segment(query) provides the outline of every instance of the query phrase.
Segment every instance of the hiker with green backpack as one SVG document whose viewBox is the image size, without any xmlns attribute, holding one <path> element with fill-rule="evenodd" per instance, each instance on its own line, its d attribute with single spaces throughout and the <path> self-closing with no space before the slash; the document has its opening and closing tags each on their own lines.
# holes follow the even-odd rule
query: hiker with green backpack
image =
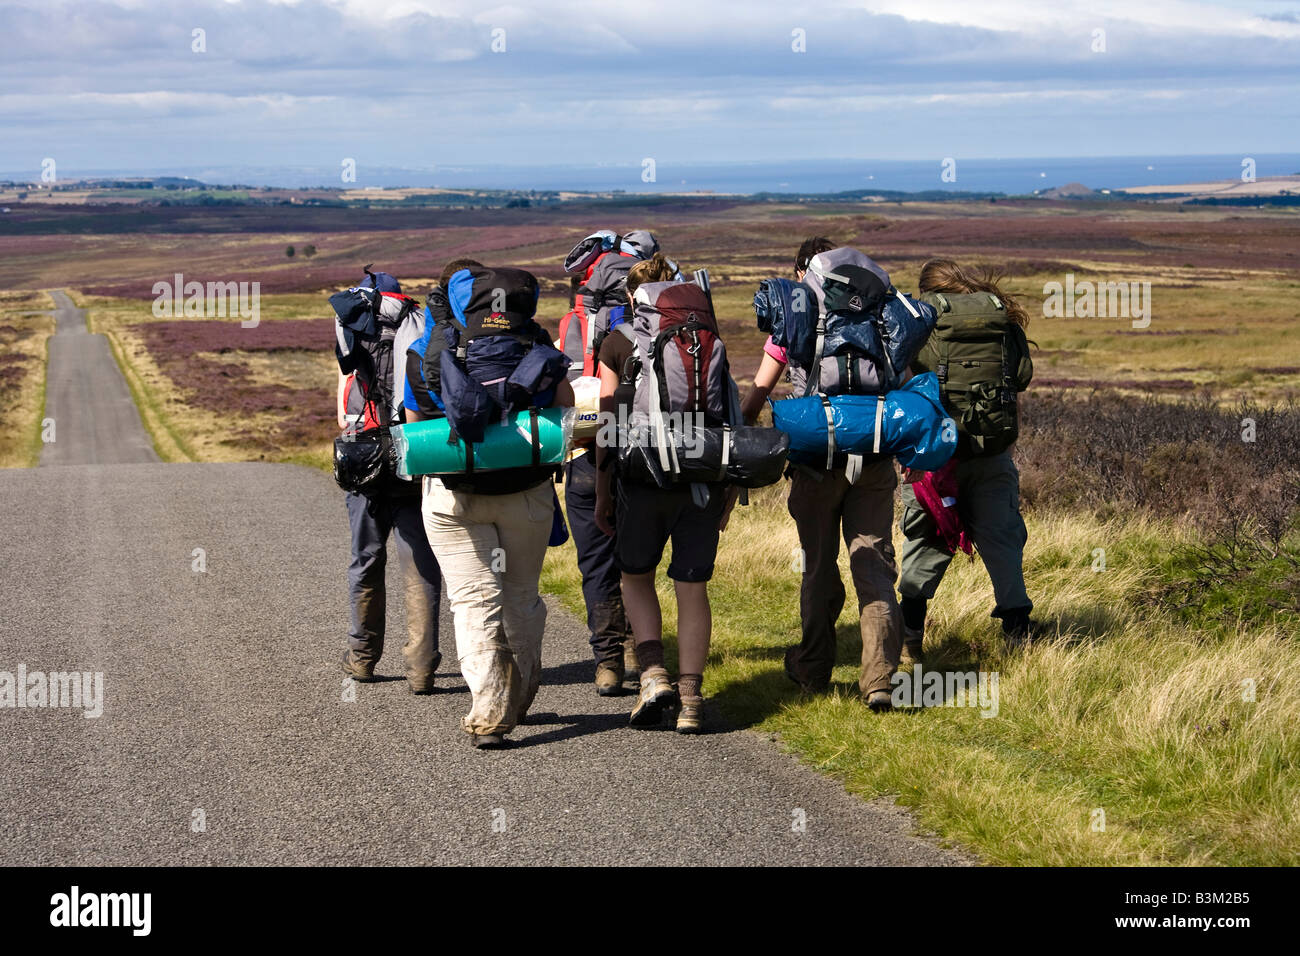
<svg viewBox="0 0 1300 956">
<path fill-rule="evenodd" d="M 1018 394 L 1029 386 L 1033 368 L 1025 332 L 1029 318 L 1024 309 L 1001 289 L 995 274 L 967 269 L 946 258 L 925 262 L 919 280 L 920 299 L 938 311 L 937 324 L 912 366 L 915 373 L 930 371 L 938 376 L 944 406 L 957 424 L 958 444 L 950 467 L 955 473 L 957 516 L 978 551 L 992 582 L 996 605 L 991 616 L 1000 619 L 1005 636 L 1015 646 L 1029 637 L 1032 604 L 1026 592 L 1022 562 L 1027 533 L 1019 508 L 1019 476 L 1010 451 L 1018 435 Z M 923 476 L 904 473 L 900 591 L 904 630 L 903 660 L 920 661 L 928 601 L 933 598 L 956 551 L 916 495 L 912 483 Z"/>
</svg>

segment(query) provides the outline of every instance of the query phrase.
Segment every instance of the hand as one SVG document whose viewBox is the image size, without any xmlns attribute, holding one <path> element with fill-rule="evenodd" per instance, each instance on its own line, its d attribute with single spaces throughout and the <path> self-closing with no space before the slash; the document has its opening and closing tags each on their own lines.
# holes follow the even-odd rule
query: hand
<svg viewBox="0 0 1300 956">
<path fill-rule="evenodd" d="M 739 496 L 740 490 L 739 486 L 731 486 L 727 491 L 722 515 L 719 524 L 719 532 L 725 531 L 728 525 L 731 513 L 734 508 Z"/>
<path fill-rule="evenodd" d="M 911 484 L 922 479 L 925 472 L 905 467 L 900 466 L 902 474 L 901 479 L 903 483 Z"/>
<path fill-rule="evenodd" d="M 612 497 L 607 493 L 603 493 L 598 490 L 594 510 L 594 515 L 597 526 L 606 536 L 613 537 L 615 533 Z"/>
</svg>

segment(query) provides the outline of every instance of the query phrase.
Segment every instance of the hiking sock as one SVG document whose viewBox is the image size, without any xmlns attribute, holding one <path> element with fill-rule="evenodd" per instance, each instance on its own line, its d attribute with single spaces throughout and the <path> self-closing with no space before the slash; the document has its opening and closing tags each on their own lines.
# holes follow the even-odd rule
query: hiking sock
<svg viewBox="0 0 1300 956">
<path fill-rule="evenodd" d="M 637 659 L 643 674 L 653 667 L 664 668 L 664 651 L 662 641 L 658 640 L 640 642 L 636 644 L 635 649 Z"/>
<path fill-rule="evenodd" d="M 679 695 L 682 699 L 702 697 L 702 675 L 698 674 L 684 674 L 679 675 L 678 686 Z"/>
<path fill-rule="evenodd" d="M 905 597 L 901 598 L 899 602 L 905 626 L 913 631 L 923 631 L 928 601 L 925 597 Z"/>
</svg>

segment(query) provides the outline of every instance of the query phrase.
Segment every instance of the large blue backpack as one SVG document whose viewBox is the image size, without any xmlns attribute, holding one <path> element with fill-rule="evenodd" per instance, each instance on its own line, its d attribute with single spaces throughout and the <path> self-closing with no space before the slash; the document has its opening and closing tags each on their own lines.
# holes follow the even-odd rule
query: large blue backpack
<svg viewBox="0 0 1300 956">
<path fill-rule="evenodd" d="M 894 288 L 886 271 L 860 251 L 845 246 L 813 256 L 802 283 L 781 279 L 764 279 L 753 301 L 759 328 L 770 335 L 774 344 L 787 350 L 797 393 L 804 394 L 882 394 L 899 387 L 903 372 L 928 338 L 938 316 L 931 306 L 908 298 Z"/>
<path fill-rule="evenodd" d="M 550 404 L 559 383 L 565 379 L 571 360 L 552 345 L 549 336 L 534 319 L 540 287 L 532 274 L 519 269 L 475 267 L 458 271 L 449 280 L 446 296 L 446 315 L 433 317 L 436 326 L 426 329 L 423 354 L 426 365 L 434 360 L 429 341 L 434 334 L 443 336 L 437 356 L 438 382 L 431 396 L 449 420 L 452 441 L 483 442 L 485 427 L 495 421 L 504 421 L 511 413 Z"/>
</svg>

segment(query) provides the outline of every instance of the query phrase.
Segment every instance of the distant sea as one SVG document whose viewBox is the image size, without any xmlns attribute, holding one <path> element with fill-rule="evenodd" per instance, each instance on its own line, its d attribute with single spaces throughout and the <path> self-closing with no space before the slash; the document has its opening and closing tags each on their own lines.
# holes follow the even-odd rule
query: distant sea
<svg viewBox="0 0 1300 956">
<path fill-rule="evenodd" d="M 138 176 L 189 176 L 207 183 L 289 187 L 344 186 L 478 188 L 482 189 L 656 192 L 709 191 L 720 193 L 828 193 L 864 190 L 915 192 L 934 190 L 1023 194 L 1076 182 L 1094 189 L 1115 189 L 1143 185 L 1178 184 L 1241 178 L 1244 156 L 1236 154 L 1213 156 L 1160 156 L 1017 159 L 955 159 L 955 181 L 944 181 L 942 159 L 910 160 L 833 159 L 778 162 L 687 163 L 657 162 L 653 182 L 644 182 L 641 162 L 623 164 L 510 166 L 502 165 L 444 166 L 427 169 L 358 166 L 355 183 L 342 183 L 338 169 L 299 167 L 238 167 L 81 170 L 60 168 L 60 179 Z M 1300 153 L 1254 155 L 1256 177 L 1300 174 Z M 32 181 L 40 171 L 0 174 L 0 178 Z"/>
</svg>

